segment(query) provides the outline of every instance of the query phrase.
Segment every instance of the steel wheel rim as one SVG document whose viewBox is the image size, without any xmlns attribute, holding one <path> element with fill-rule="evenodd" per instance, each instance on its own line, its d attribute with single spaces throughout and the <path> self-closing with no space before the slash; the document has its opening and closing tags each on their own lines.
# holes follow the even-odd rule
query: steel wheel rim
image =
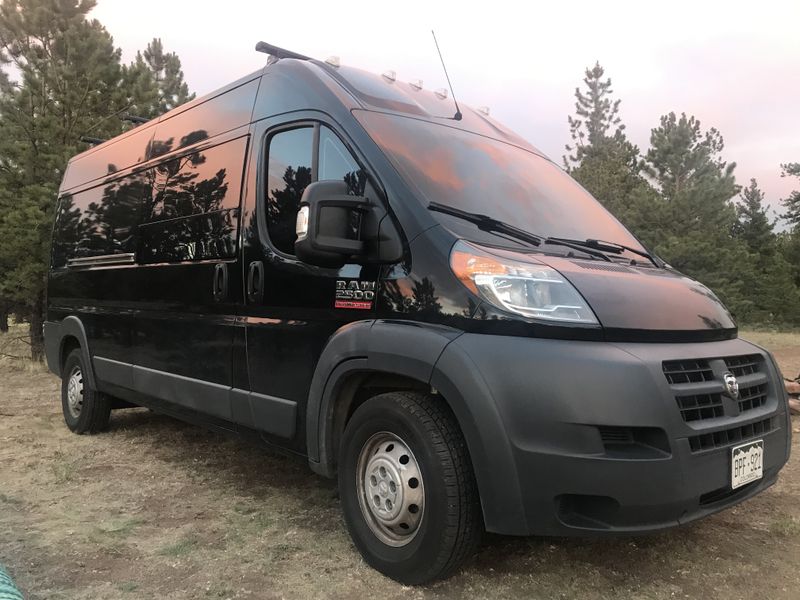
<svg viewBox="0 0 800 600">
<path fill-rule="evenodd" d="M 425 499 L 423 478 L 417 460 L 407 444 L 395 434 L 388 432 L 379 432 L 370 437 L 365 443 L 359 455 L 356 472 L 357 493 L 362 514 L 372 533 L 385 544 L 395 547 L 405 546 L 412 541 L 418 532 L 424 515 Z"/>
<path fill-rule="evenodd" d="M 80 415 L 82 408 L 84 399 L 83 394 L 83 381 L 82 372 L 79 366 L 74 366 L 70 373 L 67 384 L 67 407 L 69 412 L 72 417 L 77 419 Z"/>
</svg>

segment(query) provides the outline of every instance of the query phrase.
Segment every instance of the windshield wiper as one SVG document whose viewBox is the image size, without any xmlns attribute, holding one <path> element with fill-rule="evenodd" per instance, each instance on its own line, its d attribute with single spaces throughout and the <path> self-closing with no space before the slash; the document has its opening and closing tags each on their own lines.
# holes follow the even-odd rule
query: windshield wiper
<svg viewBox="0 0 800 600">
<path fill-rule="evenodd" d="M 554 245 L 561 245 L 608 262 L 612 262 L 610 258 L 601 251 L 588 247 L 582 242 L 578 243 L 571 240 L 559 238 L 552 238 L 530 233 L 514 226 L 483 214 L 466 211 L 436 202 L 430 202 L 427 209 L 457 217 L 477 225 L 480 230 L 503 234 L 539 247 L 542 243 Z"/>
<path fill-rule="evenodd" d="M 544 240 L 544 244 L 564 246 L 598 258 L 607 262 L 613 262 L 607 255 L 602 252 L 587 246 L 581 243 L 577 243 L 572 240 L 560 238 L 548 237 Z"/>
<path fill-rule="evenodd" d="M 534 246 L 540 246 L 546 238 L 525 231 L 507 223 L 482 214 L 466 211 L 453 207 L 435 202 L 428 203 L 428 209 L 434 211 L 439 212 L 465 220 L 474 224 L 483 231 L 504 234 Z"/>
<path fill-rule="evenodd" d="M 545 243 L 569 244 L 583 248 L 589 248 L 603 252 L 608 252 L 616 254 L 621 254 L 624 250 L 640 256 L 646 258 L 657 267 L 661 268 L 662 264 L 651 254 L 643 250 L 639 250 L 629 246 L 617 243 L 594 239 L 578 240 L 566 238 L 546 238 Z"/>
</svg>

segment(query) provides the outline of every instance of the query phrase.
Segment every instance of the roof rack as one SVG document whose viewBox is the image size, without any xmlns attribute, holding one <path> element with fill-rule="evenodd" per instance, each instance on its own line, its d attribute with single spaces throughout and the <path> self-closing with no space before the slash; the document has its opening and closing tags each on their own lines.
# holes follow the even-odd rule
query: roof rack
<svg viewBox="0 0 800 600">
<path fill-rule="evenodd" d="M 255 47 L 256 51 L 268 54 L 277 59 L 289 58 L 303 60 L 312 60 L 310 57 L 281 48 L 267 43 L 263 41 L 259 41 Z"/>
</svg>

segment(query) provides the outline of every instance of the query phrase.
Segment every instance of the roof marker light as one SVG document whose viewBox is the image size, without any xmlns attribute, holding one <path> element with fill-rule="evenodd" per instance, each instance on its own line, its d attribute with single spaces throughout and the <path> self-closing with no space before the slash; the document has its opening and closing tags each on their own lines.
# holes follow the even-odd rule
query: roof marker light
<svg viewBox="0 0 800 600">
<path fill-rule="evenodd" d="M 435 90 L 435 94 L 438 98 L 442 99 L 446 99 L 448 95 L 448 92 L 446 88 L 442 88 Z"/>
<path fill-rule="evenodd" d="M 421 90 L 423 86 L 423 82 L 421 79 L 417 79 L 409 82 L 410 87 L 411 87 L 415 90 Z"/>
<path fill-rule="evenodd" d="M 396 81 L 396 72 L 393 70 L 386 70 L 382 75 L 382 77 L 391 83 L 392 82 Z"/>
<path fill-rule="evenodd" d="M 489 116 L 490 112 L 490 110 L 488 106 L 479 106 L 477 109 L 478 112 L 486 116 Z"/>
<path fill-rule="evenodd" d="M 335 68 L 339 68 L 340 66 L 340 57 L 338 56 L 329 56 L 325 61 L 325 63 Z"/>
</svg>

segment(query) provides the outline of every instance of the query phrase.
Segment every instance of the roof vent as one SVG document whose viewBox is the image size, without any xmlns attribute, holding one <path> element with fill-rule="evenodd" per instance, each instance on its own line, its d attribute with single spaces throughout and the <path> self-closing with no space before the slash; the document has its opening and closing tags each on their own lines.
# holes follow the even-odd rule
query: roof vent
<svg viewBox="0 0 800 600">
<path fill-rule="evenodd" d="M 392 82 L 396 81 L 396 72 L 393 70 L 386 70 L 382 75 L 382 77 L 391 83 Z"/>
<path fill-rule="evenodd" d="M 423 82 L 421 79 L 417 79 L 409 82 L 410 87 L 411 87 L 415 90 L 421 90 L 423 86 Z"/>
<path fill-rule="evenodd" d="M 340 66 L 340 57 L 336 56 L 329 56 L 325 61 L 325 63 L 335 68 L 339 68 Z"/>
<path fill-rule="evenodd" d="M 435 90 L 435 94 L 438 98 L 442 99 L 446 99 L 448 95 L 448 92 L 446 88 L 442 88 Z"/>
<path fill-rule="evenodd" d="M 486 116 L 489 116 L 490 112 L 490 110 L 488 106 L 479 106 L 477 109 L 478 112 Z"/>
</svg>

